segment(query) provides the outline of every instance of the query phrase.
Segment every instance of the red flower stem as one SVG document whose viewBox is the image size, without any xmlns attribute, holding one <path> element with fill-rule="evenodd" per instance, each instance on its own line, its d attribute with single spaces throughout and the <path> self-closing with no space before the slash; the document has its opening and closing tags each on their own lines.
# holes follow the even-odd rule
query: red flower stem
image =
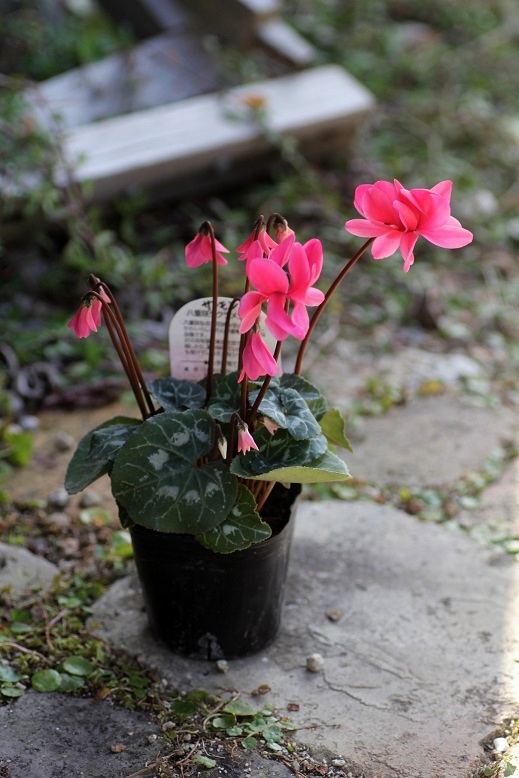
<svg viewBox="0 0 519 778">
<path fill-rule="evenodd" d="M 281 222 L 286 225 L 287 225 L 286 219 L 280 214 L 275 212 L 270 215 L 267 222 L 266 229 L 267 233 L 269 233 L 271 228 L 273 224 L 277 222 Z"/>
<path fill-rule="evenodd" d="M 206 383 L 206 404 L 208 404 L 212 393 L 216 335 L 218 296 L 218 273 L 217 254 L 214 230 L 210 222 L 205 222 L 203 226 L 207 227 L 210 237 L 212 253 L 212 301 L 211 324 L 208 363 L 208 367 Z"/>
<path fill-rule="evenodd" d="M 258 240 L 261 230 L 265 225 L 264 215 L 260 215 L 256 221 L 254 225 L 254 240 Z"/>
<path fill-rule="evenodd" d="M 147 412 L 140 384 L 130 357 L 125 347 L 125 342 L 121 335 L 121 328 L 116 316 L 110 307 L 110 303 L 106 302 L 101 295 L 92 290 L 88 294 L 97 298 L 101 303 L 105 321 L 109 334 L 122 366 L 126 374 L 140 411 L 144 421 L 149 415 Z"/>
<path fill-rule="evenodd" d="M 96 279 L 99 285 L 106 293 L 110 299 L 116 319 L 119 325 L 120 335 L 120 339 L 123 344 L 143 395 L 149 410 L 146 417 L 155 415 L 155 408 L 151 397 L 148 391 L 147 386 L 126 328 L 123 318 L 116 300 L 109 287 L 103 282 Z M 105 305 L 102 309 L 105 310 Z"/>
<path fill-rule="evenodd" d="M 245 375 L 241 383 L 240 415 L 243 420 L 246 418 L 246 414 L 248 401 L 248 377 Z"/>
<path fill-rule="evenodd" d="M 276 483 L 275 481 L 271 482 L 262 482 L 267 484 L 263 489 L 263 493 L 258 500 L 258 495 L 256 496 L 257 502 L 257 511 L 259 512 L 263 507 L 268 497 L 272 491 Z"/>
<path fill-rule="evenodd" d="M 271 381 L 271 375 L 266 375 L 257 397 L 247 417 L 247 425 L 253 425 L 260 404 L 264 397 L 269 385 Z"/>
<path fill-rule="evenodd" d="M 236 425 L 236 415 L 234 412 L 231 417 L 229 431 L 228 435 L 227 450 L 227 454 L 226 463 L 229 468 L 231 464 L 234 454 L 234 441 Z"/>
<path fill-rule="evenodd" d="M 348 262 L 333 282 L 326 293 L 324 300 L 317 308 L 310 321 L 309 328 L 305 337 L 299 349 L 294 370 L 294 375 L 299 375 L 301 371 L 304 355 L 310 338 L 319 318 L 331 297 L 344 278 L 361 257 L 374 240 L 374 238 L 370 238 L 366 242 Z"/>
<path fill-rule="evenodd" d="M 227 311 L 225 325 L 224 338 L 222 350 L 221 367 L 221 373 L 225 375 L 227 366 L 228 346 L 230 330 L 230 325 L 232 312 L 233 308 L 238 301 L 239 303 L 239 298 L 235 297 L 230 303 Z"/>
</svg>

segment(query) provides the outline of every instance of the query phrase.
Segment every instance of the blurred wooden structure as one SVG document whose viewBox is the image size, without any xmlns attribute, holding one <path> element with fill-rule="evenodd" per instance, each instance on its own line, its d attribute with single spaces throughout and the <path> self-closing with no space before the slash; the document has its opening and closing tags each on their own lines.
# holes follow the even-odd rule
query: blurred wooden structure
<svg viewBox="0 0 519 778">
<path fill-rule="evenodd" d="M 258 173 L 273 158 L 278 140 L 287 134 L 300 140 L 304 153 L 314 157 L 339 146 L 346 147 L 356 125 L 375 107 L 372 95 L 339 66 L 311 67 L 313 51 L 310 45 L 282 20 L 278 0 L 132 0 L 102 0 L 103 7 L 117 20 L 130 26 L 140 40 L 132 49 L 50 79 L 28 93 L 37 120 L 54 132 L 59 128 L 66 165 L 58 175 L 58 183 L 64 184 L 71 173 L 78 182 L 90 182 L 93 200 L 101 202 L 143 186 L 160 195 L 177 196 L 241 181 Z M 208 30 L 243 50 L 243 57 L 263 57 L 271 77 L 256 83 L 242 85 L 207 44 Z"/>
</svg>

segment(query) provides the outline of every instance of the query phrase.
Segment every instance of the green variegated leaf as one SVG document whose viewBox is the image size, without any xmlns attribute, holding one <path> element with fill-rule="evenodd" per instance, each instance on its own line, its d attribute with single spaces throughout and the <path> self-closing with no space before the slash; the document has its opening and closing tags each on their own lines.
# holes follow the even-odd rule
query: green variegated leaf
<svg viewBox="0 0 519 778">
<path fill-rule="evenodd" d="M 136 425 L 117 424 L 94 431 L 92 435 L 90 449 L 88 456 L 89 461 L 98 460 L 112 462 L 121 447 L 126 441 L 136 430 L 136 428 L 141 422 Z"/>
<path fill-rule="evenodd" d="M 207 409 L 209 414 L 218 421 L 226 423 L 230 421 L 233 412 L 238 411 L 240 406 L 241 388 L 237 381 L 239 373 L 235 371 L 224 377 L 219 375 L 215 377 L 211 401 Z"/>
<path fill-rule="evenodd" d="M 200 534 L 219 524 L 228 514 L 234 505 L 237 489 L 237 479 L 230 474 L 222 460 L 203 461 L 214 449 L 215 423 L 206 411 L 194 409 L 182 412 L 167 412 L 148 419 L 120 450 L 111 473 L 112 489 L 115 498 L 135 523 L 163 532 Z"/>
<path fill-rule="evenodd" d="M 329 450 L 324 455 L 320 457 L 312 463 L 302 466 L 297 465 L 282 467 L 260 475 L 251 475 L 247 476 L 254 479 L 272 482 L 273 481 L 283 483 L 322 483 L 334 481 L 343 481 L 350 478 L 349 472 L 344 462 Z"/>
<path fill-rule="evenodd" d="M 268 389 L 259 407 L 259 412 L 271 419 L 283 429 L 287 429 L 291 436 L 297 440 L 303 440 L 314 437 L 322 432 L 320 426 L 308 407 L 307 403 L 295 389 L 275 386 Z M 258 390 L 250 393 L 250 401 L 252 405 L 258 394 Z"/>
<path fill-rule="evenodd" d="M 340 413 L 337 409 L 330 409 L 325 414 L 320 421 L 321 428 L 323 433 L 329 442 L 342 448 L 353 451 L 351 445 L 345 435 L 345 421 Z"/>
<path fill-rule="evenodd" d="M 258 452 L 251 449 L 246 455 L 241 454 L 234 459 L 231 466 L 231 473 L 244 478 L 259 476 L 277 469 L 310 463 L 324 454 L 327 449 L 327 440 L 322 434 L 307 440 L 295 440 L 287 430 L 279 429 L 274 435 L 270 435 L 266 429 L 262 428 L 254 435 L 255 441 L 259 448 Z"/>
<path fill-rule="evenodd" d="M 197 541 L 207 548 L 219 553 L 229 553 L 247 548 L 254 543 L 267 539 L 271 534 L 271 527 L 262 520 L 256 510 L 256 502 L 253 496 L 247 488 L 240 484 L 238 488 L 238 494 L 235 504 L 226 519 L 220 524 L 211 530 L 196 537 Z"/>
<path fill-rule="evenodd" d="M 205 401 L 206 391 L 201 385 L 186 380 L 182 380 L 171 377 L 156 379 L 148 385 L 149 390 L 153 396 L 165 411 L 172 411 L 203 407 Z"/>
<path fill-rule="evenodd" d="M 118 416 L 100 425 L 88 433 L 80 442 L 69 464 L 65 479 L 65 488 L 69 494 L 74 494 L 84 489 L 91 483 L 110 470 L 114 458 L 120 448 L 142 423 L 139 419 Z M 106 434 L 106 438 L 101 437 Z"/>
<path fill-rule="evenodd" d="M 295 389 L 303 398 L 307 402 L 308 406 L 318 421 L 322 417 L 328 408 L 328 404 L 326 399 L 318 389 L 306 379 L 300 376 L 289 373 L 285 373 L 281 376 L 280 385 L 283 387 Z"/>
<path fill-rule="evenodd" d="M 132 527 L 134 523 L 131 518 L 129 514 L 123 506 L 119 503 L 117 503 L 118 512 L 119 520 L 123 529 L 128 529 Z"/>
</svg>

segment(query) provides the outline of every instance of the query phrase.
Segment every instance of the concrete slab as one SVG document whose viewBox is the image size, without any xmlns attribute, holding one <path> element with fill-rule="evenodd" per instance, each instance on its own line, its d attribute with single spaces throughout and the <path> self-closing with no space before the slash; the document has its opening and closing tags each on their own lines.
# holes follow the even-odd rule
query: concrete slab
<svg viewBox="0 0 519 778">
<path fill-rule="evenodd" d="M 225 676 L 211 664 L 174 657 L 149 636 L 135 577 L 118 581 L 93 609 L 92 625 L 103 638 L 144 656 L 178 689 L 240 690 L 245 694 L 266 683 L 272 690 L 266 699 L 285 712 L 289 703 L 298 703 L 300 712 L 287 714 L 299 725 L 298 739 L 313 750 L 322 748 L 359 766 L 369 778 L 425 778 L 468 777 L 483 754 L 480 741 L 508 715 L 518 715 L 519 681 L 516 662 L 519 655 L 519 568 L 511 557 L 490 553 L 464 534 L 425 524 L 386 505 L 332 502 L 302 504 L 296 527 L 283 628 L 276 643 L 262 655 L 232 662 Z M 305 670 L 306 657 L 317 651 L 324 657 L 324 670 L 316 675 Z M 337 608 L 345 615 L 337 622 L 329 621 L 325 613 Z"/>
<path fill-rule="evenodd" d="M 363 418 L 351 437 L 354 453 L 344 455 L 353 476 L 380 485 L 393 485 L 410 487 L 445 486 L 453 483 L 468 471 L 481 469 L 486 459 L 493 450 L 517 438 L 517 415 L 510 410 L 474 406 L 463 396 L 443 395 L 423 398 L 395 408 L 381 416 Z"/>
<path fill-rule="evenodd" d="M 503 537 L 514 538 L 519 538 L 519 459 L 515 459 L 507 468 L 498 482 L 488 487 L 483 494 L 480 505 L 473 510 L 462 510 L 457 518 L 460 523 L 466 528 L 473 527 L 478 524 L 489 526 L 495 531 L 501 532 Z"/>
<path fill-rule="evenodd" d="M 36 556 L 26 549 L 6 544 L 0 542 L 0 587 L 9 586 L 12 592 L 18 593 L 35 586 L 46 589 L 51 585 L 55 577 L 59 572 L 58 568 L 44 558 Z"/>
<path fill-rule="evenodd" d="M 146 715 L 115 707 L 108 702 L 93 704 L 91 700 L 74 698 L 56 693 L 45 694 L 29 691 L 13 704 L 0 708 L 0 776 L 5 774 L 11 778 L 121 778 L 143 768 L 147 761 L 153 761 L 165 745 L 158 728 Z"/>
<path fill-rule="evenodd" d="M 335 340 L 333 344 L 333 354 L 324 356 L 315 352 L 305 362 L 309 367 L 309 378 L 322 386 L 322 376 L 326 374 L 326 397 L 337 407 L 345 411 L 351 408 L 353 403 L 359 400 L 366 389 L 367 382 L 375 377 L 383 384 L 401 390 L 408 395 L 415 394 L 426 381 L 437 381 L 446 388 L 453 389 L 457 388 L 463 379 L 488 377 L 486 367 L 465 353 L 437 353 L 412 347 L 397 349 L 392 354 L 384 354 L 374 358 L 372 351 L 362 351 L 355 343 L 345 340 Z"/>
</svg>

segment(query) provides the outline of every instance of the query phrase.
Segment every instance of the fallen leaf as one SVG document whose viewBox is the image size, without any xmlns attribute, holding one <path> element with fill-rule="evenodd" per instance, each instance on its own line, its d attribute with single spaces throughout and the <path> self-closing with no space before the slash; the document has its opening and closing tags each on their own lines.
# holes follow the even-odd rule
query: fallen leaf
<svg viewBox="0 0 519 778">
<path fill-rule="evenodd" d="M 270 687 L 266 684 L 261 684 L 261 685 L 251 692 L 251 696 L 259 696 L 264 695 L 270 692 L 271 691 L 271 687 Z"/>
</svg>

